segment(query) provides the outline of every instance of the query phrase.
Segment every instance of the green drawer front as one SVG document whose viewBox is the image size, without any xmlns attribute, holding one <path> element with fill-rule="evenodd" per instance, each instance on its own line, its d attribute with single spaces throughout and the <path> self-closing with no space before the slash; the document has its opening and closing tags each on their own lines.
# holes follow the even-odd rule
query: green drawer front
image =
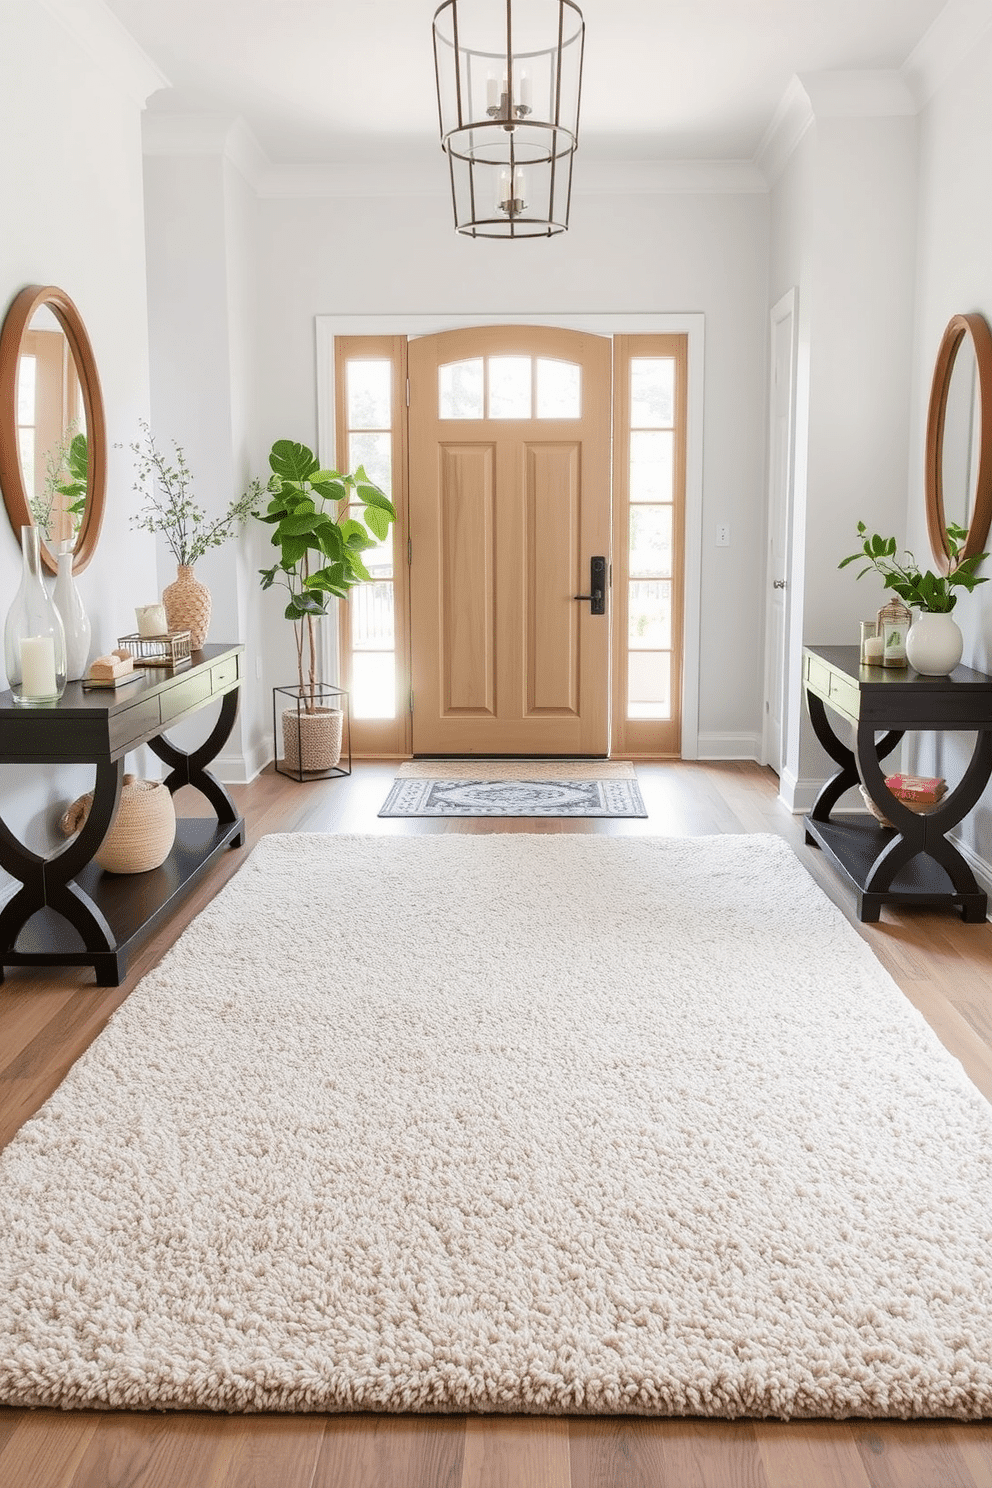
<svg viewBox="0 0 992 1488">
<path fill-rule="evenodd" d="M 210 697 L 212 691 L 211 672 L 206 670 L 181 682 L 160 695 L 161 713 L 161 720 L 163 724 L 200 704 Z"/>
<path fill-rule="evenodd" d="M 238 679 L 239 670 L 238 663 L 239 658 L 236 654 L 211 668 L 212 690 L 217 693 L 227 688 Z"/>
<path fill-rule="evenodd" d="M 837 708 L 853 719 L 858 719 L 860 706 L 860 688 L 852 683 L 848 678 L 836 673 L 831 673 L 829 684 L 830 689 L 829 700 Z"/>
<path fill-rule="evenodd" d="M 158 696 L 141 701 L 115 715 L 108 720 L 111 751 L 115 752 L 129 743 L 156 734 L 159 730 L 161 721 Z"/>
<path fill-rule="evenodd" d="M 817 657 L 807 654 L 805 659 L 806 663 L 806 680 L 810 690 L 820 696 L 825 700 L 829 700 L 832 673 L 829 667 Z"/>
</svg>

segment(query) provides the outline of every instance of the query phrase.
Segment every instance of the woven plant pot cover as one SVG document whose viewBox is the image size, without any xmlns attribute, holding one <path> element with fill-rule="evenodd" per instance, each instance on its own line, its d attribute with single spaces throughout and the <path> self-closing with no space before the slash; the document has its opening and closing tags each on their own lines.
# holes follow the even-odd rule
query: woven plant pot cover
<svg viewBox="0 0 992 1488">
<path fill-rule="evenodd" d="M 124 779 L 119 807 L 108 832 L 95 857 L 97 864 L 107 872 L 122 874 L 141 873 L 161 866 L 171 851 L 176 836 L 176 819 L 173 799 L 164 782 L 139 779 L 128 773 Z M 76 799 L 59 820 L 63 835 L 69 836 L 83 828 L 92 805 L 92 791 Z"/>
<path fill-rule="evenodd" d="M 209 629 L 212 605 L 211 593 L 207 587 L 196 578 L 192 566 L 179 565 L 176 580 L 164 589 L 162 599 L 165 606 L 169 632 L 189 630 L 191 650 L 199 650 L 205 643 Z"/>
<path fill-rule="evenodd" d="M 340 760 L 343 732 L 343 710 L 319 707 L 312 712 L 287 708 L 282 715 L 284 758 L 287 767 L 306 772 L 319 772 L 334 768 Z"/>
</svg>

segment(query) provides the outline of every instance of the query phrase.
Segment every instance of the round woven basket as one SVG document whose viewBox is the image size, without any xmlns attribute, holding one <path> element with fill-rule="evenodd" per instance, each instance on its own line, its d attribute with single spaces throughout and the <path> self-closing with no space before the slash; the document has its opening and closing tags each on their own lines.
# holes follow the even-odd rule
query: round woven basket
<svg viewBox="0 0 992 1488">
<path fill-rule="evenodd" d="M 119 807 L 108 832 L 95 856 L 96 863 L 105 871 L 120 874 L 141 873 L 159 867 L 169 855 L 175 839 L 176 819 L 172 796 L 163 782 L 139 779 L 129 773 L 124 778 Z M 82 829 L 91 808 L 93 796 L 90 791 L 71 804 L 61 817 L 60 826 L 64 835 L 69 836 Z"/>
<path fill-rule="evenodd" d="M 863 785 L 859 785 L 859 791 L 867 808 L 874 818 L 884 827 L 891 827 L 892 823 L 886 818 Z M 934 803 L 923 803 L 911 800 L 907 800 L 897 797 L 902 805 L 919 814 L 926 814 L 935 808 Z"/>
<path fill-rule="evenodd" d="M 343 711 L 339 709 L 318 707 L 311 712 L 292 708 L 284 710 L 282 717 L 284 760 L 287 767 L 304 772 L 321 772 L 336 767 L 340 759 L 343 734 Z"/>
</svg>

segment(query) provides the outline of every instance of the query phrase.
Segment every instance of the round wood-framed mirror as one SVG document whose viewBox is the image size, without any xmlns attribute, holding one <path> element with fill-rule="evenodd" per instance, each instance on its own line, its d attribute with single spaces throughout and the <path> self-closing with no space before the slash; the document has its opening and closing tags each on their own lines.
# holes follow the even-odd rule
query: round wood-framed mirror
<svg viewBox="0 0 992 1488">
<path fill-rule="evenodd" d="M 82 318 L 70 297 L 55 286 L 29 285 L 14 298 L 0 332 L 0 485 L 9 518 L 18 537 L 23 526 L 36 525 L 40 528 L 42 560 L 55 573 L 59 548 L 73 551 L 72 571 L 80 572 L 91 559 L 98 539 L 105 507 L 107 453 L 104 408 L 95 358 Z"/>
<path fill-rule="evenodd" d="M 982 314 L 960 314 L 951 318 L 941 340 L 935 363 L 928 414 L 925 457 L 925 497 L 928 534 L 938 571 L 948 573 L 954 563 L 983 552 L 992 523 L 992 332 Z M 948 526 L 963 528 L 967 534 L 955 558 L 948 536 Z"/>
</svg>

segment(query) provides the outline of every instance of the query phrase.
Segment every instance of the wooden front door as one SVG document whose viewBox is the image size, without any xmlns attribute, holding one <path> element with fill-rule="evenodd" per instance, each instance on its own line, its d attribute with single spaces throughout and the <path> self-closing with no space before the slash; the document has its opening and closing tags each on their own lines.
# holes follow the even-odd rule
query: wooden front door
<svg viewBox="0 0 992 1488">
<path fill-rule="evenodd" d="M 609 339 L 583 333 L 533 327 L 484 327 L 416 339 L 409 344 L 410 409 L 409 413 L 413 748 L 415 754 L 606 755 L 609 747 L 609 624 L 611 345 Z M 590 559 L 606 560 L 605 614 L 575 596 L 590 594 Z"/>
</svg>

